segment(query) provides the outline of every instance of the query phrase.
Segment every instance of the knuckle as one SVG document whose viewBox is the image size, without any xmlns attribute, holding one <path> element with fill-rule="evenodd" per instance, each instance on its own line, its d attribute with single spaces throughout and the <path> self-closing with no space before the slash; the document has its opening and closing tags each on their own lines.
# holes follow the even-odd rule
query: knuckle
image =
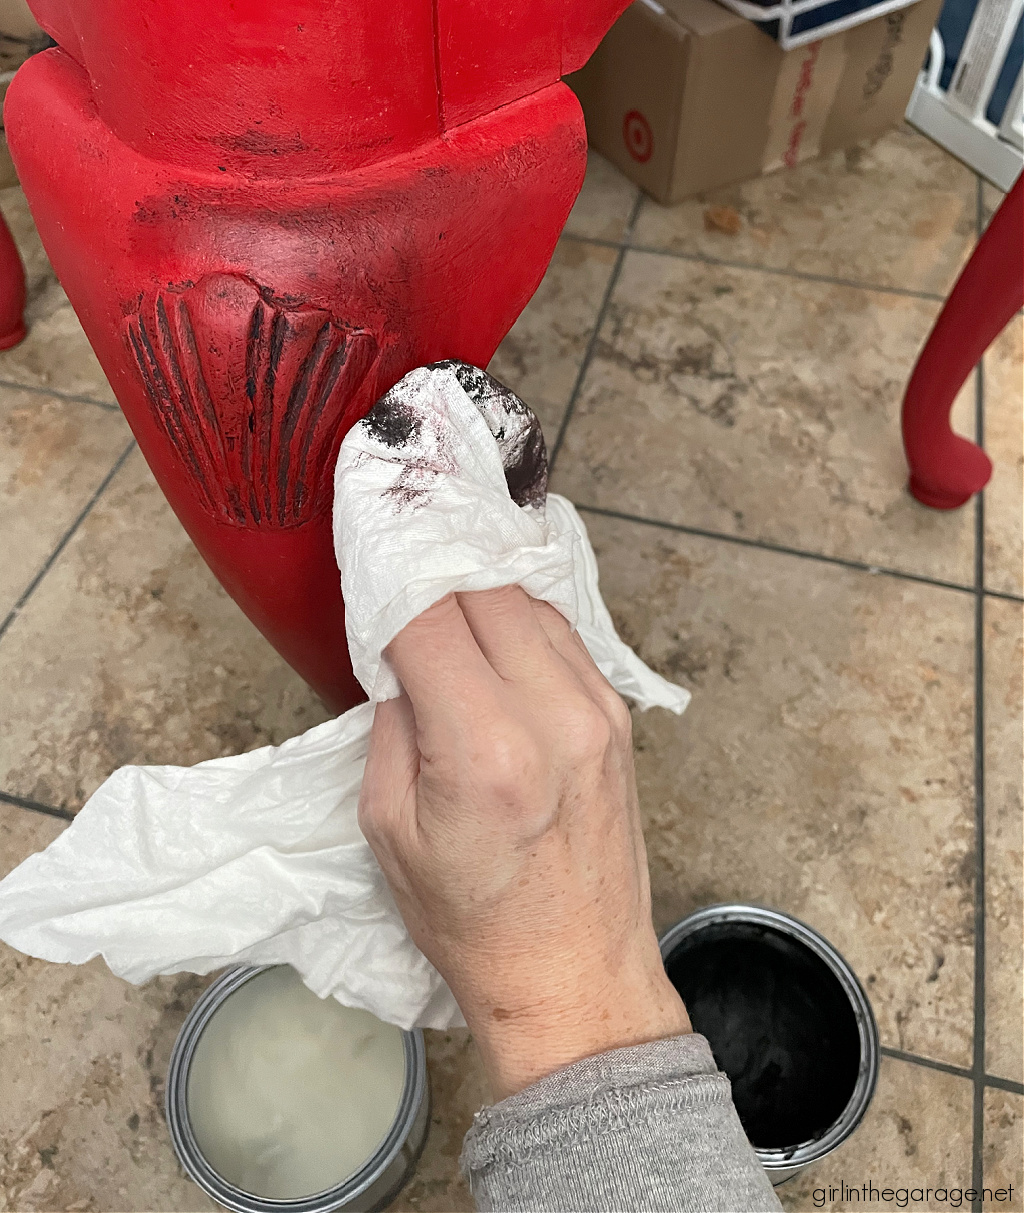
<svg viewBox="0 0 1024 1213">
<path fill-rule="evenodd" d="M 609 685 L 604 693 L 603 705 L 611 725 L 614 739 L 621 742 L 630 742 L 632 737 L 632 716 L 627 705 L 621 696 Z"/>
<path fill-rule="evenodd" d="M 492 733 L 488 739 L 488 757 L 487 762 L 488 782 L 492 790 L 506 798 L 512 797 L 525 784 L 530 783 L 540 766 L 540 756 L 535 742 L 524 731 L 505 729 Z"/>
<path fill-rule="evenodd" d="M 603 710 L 590 700 L 581 698 L 566 713 L 566 739 L 571 755 L 578 761 L 602 761 L 612 743 L 612 724 Z"/>
</svg>

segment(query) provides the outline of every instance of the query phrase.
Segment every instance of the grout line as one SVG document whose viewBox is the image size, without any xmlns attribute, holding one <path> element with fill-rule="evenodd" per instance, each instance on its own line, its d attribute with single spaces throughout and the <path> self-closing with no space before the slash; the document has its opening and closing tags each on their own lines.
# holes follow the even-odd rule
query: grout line
<svg viewBox="0 0 1024 1213">
<path fill-rule="evenodd" d="M 615 240 L 563 230 L 558 240 L 568 240 L 573 242 L 590 244 L 605 248 L 618 249 L 623 249 L 627 247 L 621 240 Z M 634 199 L 631 207 L 635 208 L 638 200 Z"/>
<path fill-rule="evenodd" d="M 948 1074 L 967 1079 L 972 1079 L 973 1071 L 967 1068 L 957 1066 L 883 1045 L 880 1048 L 880 1052 L 883 1056 L 935 1070 Z"/>
<path fill-rule="evenodd" d="M 834 276 L 767 266 L 760 266 L 732 260 L 696 254 L 678 253 L 647 246 L 630 245 L 631 250 L 650 254 L 672 256 L 681 260 L 737 269 L 749 270 L 811 282 L 883 293 L 941 303 L 945 297 L 934 293 L 890 286 L 877 285 Z"/>
<path fill-rule="evenodd" d="M 1013 1080 L 1003 1078 L 995 1075 L 987 1074 L 984 1079 L 986 1088 L 992 1088 L 1004 1090 L 1013 1093 L 1024 1095 L 1024 1083 Z"/>
<path fill-rule="evenodd" d="M 1002 592 L 989 589 L 984 589 L 983 593 L 985 597 L 1020 603 L 1024 603 L 1024 596 L 1019 595 L 1007 592 Z"/>
<path fill-rule="evenodd" d="M 34 385 L 23 384 L 8 379 L 0 378 L 0 387 L 18 390 L 51 397 L 66 401 L 88 404 L 112 412 L 120 412 L 118 404 L 103 401 L 84 395 L 80 395 Z"/>
<path fill-rule="evenodd" d="M 0 803 L 5 804 L 25 810 L 73 822 L 75 815 L 70 811 L 43 804 L 33 800 L 24 798 L 0 791 Z"/>
<path fill-rule="evenodd" d="M 985 1089 L 986 1007 L 985 967 L 986 963 L 985 749 L 984 654 L 984 609 L 985 499 L 983 490 L 977 493 L 975 501 L 975 539 L 974 580 L 975 584 L 974 685 L 974 750 L 975 882 L 974 905 L 974 993 L 972 1147 L 972 1185 L 978 1192 L 971 1209 L 981 1213 L 984 1178 L 984 1093 Z M 976 443 L 984 447 L 984 376 L 980 359 L 975 369 L 975 407 Z M 981 180 L 979 176 L 976 189 L 976 236 L 980 238 L 984 227 Z"/>
<path fill-rule="evenodd" d="M 936 293 L 870 283 L 846 278 L 780 267 L 762 265 L 697 253 L 689 253 L 653 246 L 629 243 L 627 234 L 621 242 L 563 232 L 562 238 L 607 247 L 669 257 L 690 262 L 743 270 L 747 270 L 806 281 L 866 290 L 942 303 L 945 297 Z"/>
<path fill-rule="evenodd" d="M 974 682 L 975 709 L 974 718 L 975 860 L 974 951 L 974 1043 L 973 1165 L 972 1186 L 980 1190 L 983 1186 L 985 1041 L 985 919 L 986 915 L 985 860 L 985 780 L 984 757 L 985 732 L 984 693 L 984 595 L 981 591 L 983 557 L 984 493 L 978 492 L 976 502 L 975 533 L 976 593 L 975 597 L 974 646 L 975 659 Z M 979 399 L 984 394 L 980 364 L 976 371 L 976 394 Z M 974 1208 L 982 1209 L 980 1200 Z"/>
<path fill-rule="evenodd" d="M 619 278 L 627 249 L 623 243 L 613 246 L 618 248 L 618 253 L 603 296 L 570 396 L 548 459 L 548 469 L 549 477 L 553 470 L 575 408 L 578 397 L 596 347 L 598 336 L 606 316 L 614 290 Z M 624 237 L 630 234 L 642 208 L 644 197 L 643 191 L 638 191 L 627 221 Z"/>
<path fill-rule="evenodd" d="M 0 626 L 0 638 L 1 640 L 38 586 L 110 483 L 136 445 L 133 439 L 126 447 L 82 510 L 53 550 L 39 571 L 22 594 Z"/>
<path fill-rule="evenodd" d="M 935 1070 L 966 1079 L 974 1079 L 974 1070 L 942 1062 L 919 1055 L 886 1046 L 880 1046 L 880 1052 L 883 1056 Z M 984 1083 L 986 1087 L 1001 1089 L 1018 1094 L 1024 1094 L 1024 1083 L 990 1074 L 984 1074 Z"/>
<path fill-rule="evenodd" d="M 886 576 L 953 591 L 975 595 L 977 590 L 970 586 L 906 572 L 896 569 L 823 554 L 756 539 L 635 515 L 586 504 L 574 503 L 577 510 L 639 524 L 655 527 L 693 536 L 726 542 L 771 552 L 819 562 L 874 575 Z"/>
</svg>

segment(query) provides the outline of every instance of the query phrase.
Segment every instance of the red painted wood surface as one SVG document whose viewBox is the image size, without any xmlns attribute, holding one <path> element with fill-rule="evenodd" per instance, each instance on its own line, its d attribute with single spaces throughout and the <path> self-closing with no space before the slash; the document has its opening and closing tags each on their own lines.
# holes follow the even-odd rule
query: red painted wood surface
<svg viewBox="0 0 1024 1213">
<path fill-rule="evenodd" d="M 910 471 L 910 491 L 923 504 L 939 509 L 956 509 L 987 484 L 992 472 L 992 462 L 980 447 L 952 431 L 949 418 L 956 395 L 985 351 L 1024 303 L 1024 178 L 1019 178 L 994 215 L 952 290 L 920 355 L 905 394 L 902 413 L 903 438 Z"/>
<path fill-rule="evenodd" d="M 8 90 L 5 119 L 11 150 L 45 247 L 167 500 L 223 585 L 289 663 L 337 710 L 363 698 L 349 667 L 330 525 L 330 480 L 340 438 L 383 392 L 414 366 L 453 356 L 483 366 L 537 287 L 582 180 L 587 146 L 581 111 L 559 76 L 583 63 L 626 0 L 572 6 L 565 0 L 401 0 L 387 7 L 367 0 L 203 0 L 34 0 L 35 16 L 60 45 L 27 61 Z"/>
<path fill-rule="evenodd" d="M 10 349 L 21 342 L 27 334 L 23 314 L 26 299 L 26 287 L 24 269 L 19 253 L 5 220 L 0 215 L 0 350 Z"/>
</svg>

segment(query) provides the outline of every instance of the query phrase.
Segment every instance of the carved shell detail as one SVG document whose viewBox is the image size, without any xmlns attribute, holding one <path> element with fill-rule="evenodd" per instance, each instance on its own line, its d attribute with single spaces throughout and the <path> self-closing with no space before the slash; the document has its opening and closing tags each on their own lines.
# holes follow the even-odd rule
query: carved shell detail
<svg viewBox="0 0 1024 1213">
<path fill-rule="evenodd" d="M 302 524 L 330 506 L 330 469 L 340 440 L 347 406 L 378 355 L 373 334 L 341 324 L 322 308 L 282 303 L 242 274 L 210 274 L 196 283 L 145 296 L 125 322 L 125 340 L 138 369 L 155 419 L 192 477 L 203 503 L 220 520 L 243 527 L 280 528 Z"/>
</svg>

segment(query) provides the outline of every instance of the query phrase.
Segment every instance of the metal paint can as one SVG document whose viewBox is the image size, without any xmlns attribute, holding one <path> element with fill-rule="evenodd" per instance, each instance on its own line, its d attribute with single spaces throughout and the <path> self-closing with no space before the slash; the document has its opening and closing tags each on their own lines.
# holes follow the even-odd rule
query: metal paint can
<svg viewBox="0 0 1024 1213">
<path fill-rule="evenodd" d="M 332 1213 L 343 1210 L 370 1213 L 387 1205 L 411 1175 L 425 1139 L 429 1118 L 429 1097 L 424 1040 L 421 1030 L 404 1031 L 405 1083 L 396 1116 L 386 1137 L 357 1171 L 332 1188 L 297 1199 L 266 1199 L 243 1190 L 222 1177 L 204 1157 L 193 1132 L 187 1098 L 190 1067 L 202 1032 L 224 1002 L 251 978 L 276 966 L 265 965 L 256 967 L 235 967 L 225 972 L 206 990 L 187 1017 L 175 1042 L 169 1065 L 166 1088 L 165 1111 L 174 1151 L 187 1174 L 219 1204 L 238 1213 Z"/>
<path fill-rule="evenodd" d="M 836 984 L 854 1019 L 860 1054 L 845 1104 L 832 1122 L 812 1137 L 780 1148 L 754 1148 L 773 1185 L 780 1184 L 832 1152 L 851 1135 L 864 1116 L 874 1092 L 880 1063 L 879 1033 L 869 1001 L 857 977 L 839 952 L 817 931 L 786 913 L 754 905 L 724 904 L 698 910 L 668 930 L 660 941 L 661 955 L 668 969 L 672 958 L 696 946 L 732 939 L 777 939 L 805 953 L 809 964 L 820 966 Z M 735 1084 L 738 1075 L 730 1074 Z M 694 1022 L 695 1032 L 702 1029 Z"/>
</svg>

